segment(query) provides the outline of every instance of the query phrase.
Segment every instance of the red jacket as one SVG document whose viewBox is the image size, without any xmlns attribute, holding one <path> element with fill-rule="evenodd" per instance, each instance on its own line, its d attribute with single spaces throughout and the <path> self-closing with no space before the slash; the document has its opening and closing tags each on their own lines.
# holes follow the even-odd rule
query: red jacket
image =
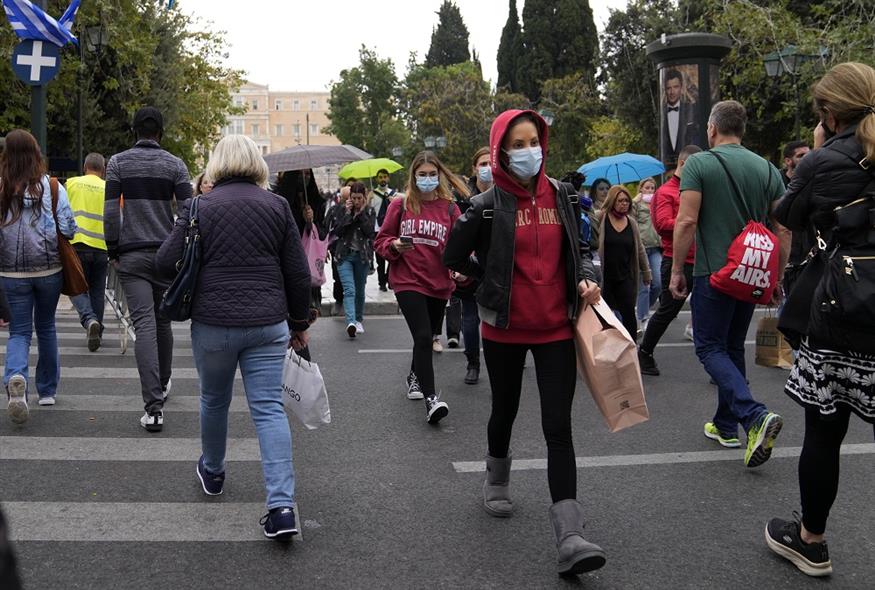
<svg viewBox="0 0 875 590">
<path fill-rule="evenodd" d="M 375 241 L 374 250 L 389 262 L 389 282 L 395 292 L 414 291 L 435 298 L 448 300 L 455 287 L 449 271 L 443 264 L 443 253 L 451 228 L 461 212 L 453 202 L 442 199 L 421 202 L 421 209 L 418 215 L 409 210 L 404 210 L 405 198 L 398 197 L 392 200 L 387 209 L 386 216 Z M 414 249 L 400 255 L 392 246 L 392 242 L 401 235 L 413 237 Z"/>
<path fill-rule="evenodd" d="M 664 257 L 672 258 L 673 254 L 673 238 L 675 223 L 678 214 L 680 203 L 680 179 L 677 175 L 673 177 L 657 189 L 651 202 L 652 222 L 654 227 L 661 238 Z M 695 260 L 695 241 L 690 249 L 685 262 L 692 265 Z"/>
<path fill-rule="evenodd" d="M 512 120 L 524 113 L 532 113 L 538 122 L 540 144 L 543 152 L 547 152 L 547 126 L 539 116 L 531 111 L 508 111 L 501 114 L 493 124 L 490 135 L 493 180 L 497 188 L 517 196 L 517 215 L 508 327 L 503 329 L 482 323 L 482 336 L 496 342 L 538 344 L 573 338 L 573 333 L 567 310 L 565 263 L 563 249 L 564 230 L 556 208 L 557 194 L 547 178 L 543 165 L 537 177 L 534 195 L 517 183 L 502 166 L 500 159 L 504 137 Z"/>
</svg>

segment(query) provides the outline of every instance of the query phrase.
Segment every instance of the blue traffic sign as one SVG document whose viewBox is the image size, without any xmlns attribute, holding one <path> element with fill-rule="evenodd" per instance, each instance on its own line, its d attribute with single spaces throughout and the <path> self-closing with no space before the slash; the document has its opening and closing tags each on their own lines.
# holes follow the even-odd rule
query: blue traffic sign
<svg viewBox="0 0 875 590">
<path fill-rule="evenodd" d="M 26 84 L 34 86 L 44 85 L 56 76 L 60 68 L 60 50 L 56 45 L 43 41 L 25 39 L 15 47 L 12 57 L 12 65 L 15 75 Z"/>
</svg>

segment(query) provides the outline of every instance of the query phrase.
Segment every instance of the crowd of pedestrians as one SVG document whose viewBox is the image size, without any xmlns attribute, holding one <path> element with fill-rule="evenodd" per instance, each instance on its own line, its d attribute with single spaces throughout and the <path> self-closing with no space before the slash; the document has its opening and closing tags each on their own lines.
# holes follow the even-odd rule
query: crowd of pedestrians
<svg viewBox="0 0 875 590">
<path fill-rule="evenodd" d="M 229 410 L 235 373 L 239 368 L 260 445 L 268 511 L 261 521 L 265 536 L 284 540 L 297 533 L 291 435 L 282 400 L 282 372 L 289 346 L 309 359 L 308 330 L 321 310 L 321 288 L 313 287 L 302 235 L 328 240 L 336 301 L 342 308 L 344 338 L 363 336 L 366 281 L 375 272 L 380 292 L 392 290 L 412 339 L 411 363 L 402 383 L 407 399 L 424 401 L 426 422 L 435 425 L 450 414 L 432 359 L 445 321 L 449 348 L 465 347 L 467 385 L 479 382 L 481 345 L 491 391 L 482 508 L 493 517 L 511 517 L 511 434 L 520 403 L 526 354 L 533 355 L 547 457 L 547 479 L 560 573 L 583 573 L 603 566 L 606 551 L 585 539 L 570 415 L 577 381 L 573 325 L 583 306 L 605 300 L 636 344 L 642 374 L 661 375 L 654 354 L 658 343 L 689 298 L 693 321 L 686 327 L 698 358 L 717 388 L 715 413 L 702 426 L 704 436 L 727 448 L 745 447 L 743 465 L 756 468 L 769 460 L 784 420 L 756 399 L 747 375 L 744 346 L 759 296 L 774 292 L 769 303 L 783 306 L 781 323 L 798 354 L 785 391 L 805 409 L 805 439 L 798 467 L 802 514 L 797 520 L 772 519 L 765 528 L 766 545 L 811 576 L 833 571 L 823 534 L 838 487 L 839 453 L 852 413 L 875 424 L 875 234 L 870 223 L 875 210 L 875 69 L 851 62 L 832 68 L 812 90 L 819 117 L 813 148 L 799 141 L 786 145 L 783 172 L 742 145 L 747 123 L 746 107 L 732 100 L 715 103 L 707 123 L 708 148 L 677 145 L 677 163 L 661 185 L 653 178 L 641 179 L 636 188 L 571 172 L 560 182 L 546 175 L 548 124 L 533 110 L 508 110 L 493 120 L 488 145 L 476 151 L 463 175 L 454 173 L 432 151 L 419 152 L 410 163 L 403 192 L 390 187 L 390 173 L 381 169 L 373 179 L 350 179 L 337 195 L 323 199 L 309 170 L 282 172 L 273 186 L 258 147 L 246 137 L 230 134 L 216 145 L 205 171 L 192 181 L 183 162 L 161 147 L 164 125 L 160 111 L 146 106 L 134 115 L 135 146 L 108 159 L 89 153 L 83 176 L 67 180 L 66 188 L 47 176 L 38 142 L 25 130 L 8 133 L 0 166 L 0 315 L 10 328 L 4 376 L 10 421 L 22 425 L 28 418 L 28 393 L 35 391 L 39 405 L 54 405 L 60 377 L 55 312 L 63 285 L 58 240 L 71 239 L 89 282 L 89 292 L 72 297 L 92 352 L 100 348 L 103 329 L 103 288 L 109 264 L 119 273 L 136 335 L 135 353 L 145 411 L 139 424 L 149 432 L 162 432 L 171 387 L 173 338 L 170 321 L 159 312 L 163 295 L 176 274 L 190 227 L 199 227 L 202 260 L 191 315 L 192 348 L 200 382 L 201 453 L 195 472 L 206 495 L 223 493 Z M 754 276 L 739 265 L 732 278 L 753 287 L 753 298 L 737 296 L 715 278 L 733 264 L 733 249 L 752 222 L 764 222 L 777 238 L 775 244 L 751 246 L 777 259 L 777 273 Z M 33 329 L 40 343 L 36 377 L 30 384 L 28 358 Z"/>
</svg>

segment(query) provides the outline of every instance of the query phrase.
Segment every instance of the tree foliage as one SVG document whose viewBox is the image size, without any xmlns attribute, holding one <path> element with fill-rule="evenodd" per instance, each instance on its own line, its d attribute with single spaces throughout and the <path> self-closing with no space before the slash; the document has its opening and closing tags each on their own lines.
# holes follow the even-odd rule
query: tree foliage
<svg viewBox="0 0 875 590">
<path fill-rule="evenodd" d="M 426 66 L 431 67 L 449 66 L 454 64 L 467 62 L 471 60 L 471 55 L 469 51 L 469 32 L 463 20 L 458 6 L 451 0 L 444 0 L 438 12 L 438 23 L 432 34 L 431 43 L 426 59 Z"/>
<path fill-rule="evenodd" d="M 601 104 L 595 91 L 582 74 L 573 74 L 560 78 L 545 80 L 542 86 L 541 105 L 554 113 L 554 122 L 550 129 L 549 136 L 547 165 L 549 174 L 558 177 L 571 170 L 575 170 L 587 160 L 592 121 L 601 114 Z"/>
<path fill-rule="evenodd" d="M 509 0 L 509 9 L 508 18 L 503 28 L 497 55 L 497 68 L 498 72 L 497 87 L 512 92 L 519 92 L 518 75 L 519 64 L 522 53 L 522 34 L 515 0 Z"/>
<path fill-rule="evenodd" d="M 342 143 L 354 145 L 379 157 L 388 156 L 394 147 L 407 145 L 409 139 L 403 123 L 399 117 L 399 106 L 400 86 L 391 59 L 381 59 L 371 50 L 362 45 L 359 52 L 359 66 L 341 71 L 339 80 L 331 85 L 328 117 L 332 123 L 325 131 L 336 136 Z"/>
<path fill-rule="evenodd" d="M 164 146 L 181 157 L 192 171 L 202 165 L 203 156 L 217 140 L 229 114 L 235 112 L 229 91 L 241 83 L 241 73 L 224 66 L 226 46 L 224 34 L 203 29 L 203 24 L 176 10 L 166 10 L 166 3 L 155 0 L 94 0 L 82 3 L 76 19 L 77 37 L 84 27 L 101 24 L 104 28 L 108 44 L 96 53 L 86 52 L 84 67 L 80 67 L 79 51 L 69 44 L 62 52 L 62 63 L 58 77 L 48 85 L 48 153 L 51 157 L 73 160 L 76 156 L 77 90 L 83 90 L 84 149 L 111 155 L 128 148 L 133 142 L 130 126 L 133 113 L 141 106 L 149 104 L 161 108 L 165 121 Z M 0 69 L 0 102 L 5 106 L 0 115 L 0 132 L 30 127 L 30 88 L 15 80 L 8 61 Z M 0 46 L 9 55 L 18 40 L 6 24 L 0 27 Z M 65 0 L 49 0 L 48 13 L 59 17 L 69 3 Z"/>
</svg>

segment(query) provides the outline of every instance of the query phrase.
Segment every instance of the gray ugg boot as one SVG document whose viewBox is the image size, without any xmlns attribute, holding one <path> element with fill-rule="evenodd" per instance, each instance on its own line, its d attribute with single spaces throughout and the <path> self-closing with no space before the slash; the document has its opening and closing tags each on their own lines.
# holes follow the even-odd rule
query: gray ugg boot
<svg viewBox="0 0 875 590">
<path fill-rule="evenodd" d="M 605 552 L 598 546 L 585 540 L 583 536 L 584 522 L 582 505 L 575 499 L 566 499 L 552 505 L 549 512 L 557 543 L 558 557 L 557 569 L 560 574 L 578 574 L 595 570 L 602 567 L 606 561 Z"/>
<path fill-rule="evenodd" d="M 491 515 L 497 517 L 510 517 L 514 508 L 509 495 L 509 479 L 512 459 L 509 453 L 507 458 L 496 458 L 486 455 L 486 477 L 483 487 L 484 500 L 483 505 L 485 510 Z"/>
</svg>

